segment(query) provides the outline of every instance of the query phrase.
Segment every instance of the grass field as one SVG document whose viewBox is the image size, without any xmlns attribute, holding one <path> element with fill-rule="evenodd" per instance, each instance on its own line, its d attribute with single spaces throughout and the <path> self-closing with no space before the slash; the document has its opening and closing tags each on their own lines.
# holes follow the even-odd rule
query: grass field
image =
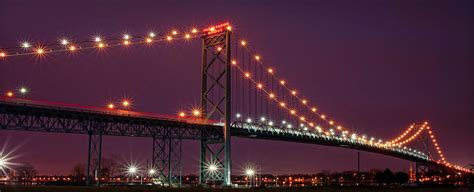
<svg viewBox="0 0 474 192">
<path fill-rule="evenodd" d="M 261 192 L 265 191 L 276 192 L 348 192 L 418 192 L 474 192 L 474 189 L 462 188 L 436 187 L 429 188 L 425 187 L 417 188 L 401 188 L 379 187 L 327 187 L 305 188 L 278 188 L 256 189 L 216 189 L 194 188 L 167 189 L 165 188 L 141 187 L 100 187 L 96 188 L 86 187 L 58 186 L 0 186 L 0 192 L 157 192 L 161 191 L 166 192 L 201 192 L 227 191 L 231 192 L 250 191 Z"/>
</svg>

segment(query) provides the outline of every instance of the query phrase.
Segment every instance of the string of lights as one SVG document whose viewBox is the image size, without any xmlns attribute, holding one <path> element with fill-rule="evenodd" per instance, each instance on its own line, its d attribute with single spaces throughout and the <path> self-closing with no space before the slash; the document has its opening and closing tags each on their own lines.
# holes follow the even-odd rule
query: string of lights
<svg viewBox="0 0 474 192">
<path fill-rule="evenodd" d="M 252 49 L 249 45 L 247 41 L 243 40 L 240 40 L 240 45 L 246 49 L 249 53 L 254 55 L 254 59 L 263 67 L 266 68 L 267 71 L 280 85 L 285 90 L 291 95 L 298 100 L 300 104 L 306 108 L 312 113 L 318 116 L 318 118 L 329 125 L 334 127 L 339 131 L 342 133 L 346 132 L 347 134 L 348 130 L 346 130 L 342 124 L 334 122 L 336 121 L 331 119 L 327 116 L 327 115 L 321 112 L 320 111 L 316 106 L 313 106 L 309 105 L 309 100 L 299 95 L 301 95 L 295 89 L 291 89 L 288 85 L 288 82 L 281 78 L 277 75 L 274 68 L 270 67 L 267 66 L 262 60 L 261 56 L 257 54 Z"/>
<path fill-rule="evenodd" d="M 149 34 L 133 37 L 129 34 L 125 34 L 120 38 L 111 38 L 107 39 L 100 36 L 96 36 L 90 40 L 73 41 L 68 39 L 63 38 L 57 43 L 50 43 L 33 45 L 31 42 L 24 42 L 19 46 L 0 49 L 0 60 L 8 57 L 23 56 L 33 55 L 42 56 L 49 53 L 68 52 L 76 52 L 80 50 L 95 49 L 104 49 L 109 47 L 126 46 L 137 45 L 142 44 L 147 45 L 151 45 L 156 42 L 170 42 L 174 40 L 184 39 L 187 40 L 193 39 L 197 37 L 201 37 L 204 33 L 199 32 L 195 27 L 188 32 L 181 33 L 176 30 L 173 30 L 169 33 L 162 33 L 158 34 L 153 32 L 147 33 Z"/>
</svg>

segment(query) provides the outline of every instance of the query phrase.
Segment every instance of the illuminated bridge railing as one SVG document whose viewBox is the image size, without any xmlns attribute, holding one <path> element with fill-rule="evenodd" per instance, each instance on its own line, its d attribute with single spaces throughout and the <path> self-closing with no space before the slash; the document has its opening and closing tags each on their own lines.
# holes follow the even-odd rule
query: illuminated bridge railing
<svg viewBox="0 0 474 192">
<path fill-rule="evenodd" d="M 286 128 L 261 124 L 242 122 L 234 122 L 232 131 L 233 135 L 243 137 L 260 139 L 277 140 L 306 143 L 311 143 L 331 146 L 335 146 L 368 151 L 385 154 L 391 156 L 414 161 L 428 161 L 430 160 L 427 154 L 407 147 L 389 147 L 360 140 L 355 140 L 345 136 L 339 135 L 330 135 L 293 128 Z"/>
</svg>

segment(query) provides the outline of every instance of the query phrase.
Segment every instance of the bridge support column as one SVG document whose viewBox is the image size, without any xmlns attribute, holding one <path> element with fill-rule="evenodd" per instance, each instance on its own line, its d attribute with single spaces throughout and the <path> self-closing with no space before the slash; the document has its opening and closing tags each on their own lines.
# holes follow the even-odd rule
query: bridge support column
<svg viewBox="0 0 474 192">
<path fill-rule="evenodd" d="M 171 187 L 175 186 L 180 187 L 182 183 L 182 138 L 175 139 L 167 137 L 163 138 L 153 137 L 153 145 L 152 164 L 152 168 L 156 171 L 155 176 L 163 185 L 166 184 Z"/>
<path fill-rule="evenodd" d="M 102 145 L 102 134 L 96 135 L 91 134 L 93 133 L 89 133 L 88 136 L 88 153 L 86 177 L 86 183 L 89 187 L 90 186 L 94 183 L 96 177 L 100 179 L 96 181 L 97 186 L 98 185 L 100 184 L 101 171 L 101 167 Z"/>
<path fill-rule="evenodd" d="M 426 176 L 426 175 L 429 171 L 429 162 L 416 162 L 415 169 L 416 182 L 419 186 L 421 183 L 422 176 Z"/>
<path fill-rule="evenodd" d="M 208 180 L 214 184 L 221 184 L 224 186 L 231 186 L 231 136 L 230 132 L 231 118 L 231 42 L 231 31 L 226 30 L 225 26 L 220 29 L 213 28 L 213 30 L 222 31 L 215 34 L 208 34 L 203 36 L 202 53 L 202 77 L 201 104 L 202 114 L 205 119 L 211 119 L 223 121 L 224 125 L 222 138 L 208 140 L 204 134 L 201 143 L 200 166 L 200 183 L 205 184 Z"/>
</svg>

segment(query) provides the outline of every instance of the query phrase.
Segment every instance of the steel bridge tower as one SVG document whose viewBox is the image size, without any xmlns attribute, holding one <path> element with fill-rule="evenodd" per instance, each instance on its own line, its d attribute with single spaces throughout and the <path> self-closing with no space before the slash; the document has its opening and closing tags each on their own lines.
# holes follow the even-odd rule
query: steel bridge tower
<svg viewBox="0 0 474 192">
<path fill-rule="evenodd" d="M 231 31 L 227 29 L 228 23 L 206 29 L 204 31 L 202 46 L 202 73 L 201 106 L 203 118 L 217 120 L 224 123 L 223 137 L 219 139 L 205 139 L 210 137 L 202 135 L 200 154 L 200 183 L 203 184 L 207 182 L 219 183 L 225 186 L 231 186 L 231 137 L 230 133 L 231 123 Z"/>
</svg>

